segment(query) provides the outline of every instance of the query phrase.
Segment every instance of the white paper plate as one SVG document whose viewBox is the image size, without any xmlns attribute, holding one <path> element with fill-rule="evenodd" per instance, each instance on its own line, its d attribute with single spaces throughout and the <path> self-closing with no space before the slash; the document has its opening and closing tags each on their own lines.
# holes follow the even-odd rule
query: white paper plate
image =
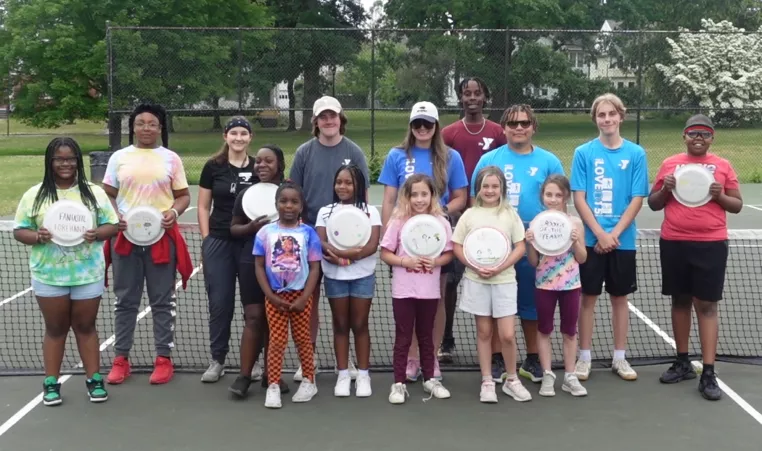
<svg viewBox="0 0 762 451">
<path fill-rule="evenodd" d="M 43 227 L 47 229 L 51 234 L 51 241 L 56 244 L 68 247 L 75 246 L 84 242 L 84 233 L 94 227 L 93 216 L 92 212 L 83 204 L 72 200 L 62 199 L 52 204 L 46 211 L 43 221 Z"/>
<path fill-rule="evenodd" d="M 403 226 L 401 232 L 401 243 L 404 250 L 408 255 L 415 257 L 425 257 L 434 258 L 439 256 L 445 249 L 447 242 L 447 236 L 445 228 L 441 221 L 432 215 L 425 214 L 421 214 L 412 217 Z"/>
<path fill-rule="evenodd" d="M 127 228 L 124 232 L 125 237 L 131 242 L 136 245 L 143 246 L 149 246 L 159 241 L 165 233 L 161 223 L 163 217 L 161 212 L 156 208 L 149 206 L 138 206 L 130 209 L 124 217 L 127 224 Z"/>
<path fill-rule="evenodd" d="M 261 216 L 267 216 L 268 220 L 272 222 L 278 219 L 278 212 L 276 206 L 275 197 L 278 187 L 276 184 L 260 182 L 246 189 L 242 199 L 242 205 L 244 212 L 247 216 L 252 221 Z"/>
<path fill-rule="evenodd" d="M 714 177 L 710 170 L 702 165 L 696 164 L 688 164 L 677 169 L 674 174 L 676 183 L 673 193 L 676 200 L 685 206 L 693 208 L 703 206 L 711 200 L 711 196 L 709 192 L 711 184 L 715 181 Z"/>
<path fill-rule="evenodd" d="M 491 227 L 482 227 L 471 231 L 467 235 L 463 243 L 463 250 L 467 261 L 472 265 L 481 268 L 487 269 L 494 268 L 504 263 L 508 257 L 512 249 L 512 245 L 509 240 L 502 232 L 495 228 Z"/>
<path fill-rule="evenodd" d="M 549 256 L 555 256 L 560 255 L 569 250 L 573 243 L 571 237 L 574 226 L 569 216 L 560 211 L 550 210 L 546 210 L 537 215 L 531 223 L 529 228 L 533 231 L 535 240 L 532 244 L 539 253 Z"/>
<path fill-rule="evenodd" d="M 350 206 L 336 206 L 326 224 L 326 234 L 329 242 L 338 249 L 345 250 L 353 248 L 366 246 L 370 238 L 372 230 L 370 219 L 366 213 L 357 207 L 349 205 Z"/>
</svg>

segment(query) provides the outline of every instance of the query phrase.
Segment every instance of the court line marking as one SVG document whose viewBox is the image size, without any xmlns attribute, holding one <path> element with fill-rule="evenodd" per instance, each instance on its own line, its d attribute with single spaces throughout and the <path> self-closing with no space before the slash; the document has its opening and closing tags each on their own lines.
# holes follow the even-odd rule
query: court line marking
<svg viewBox="0 0 762 451">
<path fill-rule="evenodd" d="M 742 206 L 747 207 L 748 207 L 758 211 L 762 211 L 762 208 L 757 206 L 748 204 L 745 204 Z"/>
<path fill-rule="evenodd" d="M 725 394 L 726 394 L 748 414 L 762 426 L 762 414 L 747 402 L 731 388 L 718 377 L 717 380 L 718 384 Z M 674 340 L 654 322 L 631 303 L 628 300 L 628 309 L 640 319 L 658 335 L 662 338 L 676 350 L 676 344 Z"/>
<path fill-rule="evenodd" d="M 0 437 L 7 432 L 30 412 L 38 405 L 42 402 L 43 396 L 43 392 L 41 392 L 0 426 Z M 100 345 L 99 349 L 101 353 L 115 342 L 115 335 L 112 335 Z M 150 306 L 139 313 L 136 319 L 136 323 L 145 317 L 151 310 Z M 58 382 L 62 385 L 73 376 L 69 374 L 62 376 Z M 189 279 L 196 275 L 203 265 L 198 265 L 192 272 Z M 175 286 L 176 291 L 182 286 L 182 281 L 178 281 Z M 83 363 L 81 360 L 74 368 L 83 368 Z"/>
<path fill-rule="evenodd" d="M 16 299 L 23 296 L 29 292 L 33 290 L 31 286 L 26 289 L 8 298 L 4 299 L 0 302 L 0 306 L 2 306 L 6 304 L 11 302 Z"/>
</svg>

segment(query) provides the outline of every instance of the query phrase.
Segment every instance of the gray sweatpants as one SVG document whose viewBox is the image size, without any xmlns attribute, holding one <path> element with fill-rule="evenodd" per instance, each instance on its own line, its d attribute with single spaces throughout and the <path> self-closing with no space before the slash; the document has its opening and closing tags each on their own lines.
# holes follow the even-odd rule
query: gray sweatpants
<svg viewBox="0 0 762 451">
<path fill-rule="evenodd" d="M 115 355 L 128 357 L 133 344 L 136 321 L 143 294 L 144 282 L 146 287 L 153 321 L 153 329 L 156 352 L 158 356 L 169 357 L 174 344 L 174 333 L 176 309 L 175 286 L 176 280 L 176 252 L 174 244 L 170 241 L 170 260 L 168 264 L 157 265 L 152 262 L 151 247 L 134 246 L 130 255 L 122 256 L 114 252 L 112 243 L 113 290 L 116 297 L 115 320 Z"/>
</svg>

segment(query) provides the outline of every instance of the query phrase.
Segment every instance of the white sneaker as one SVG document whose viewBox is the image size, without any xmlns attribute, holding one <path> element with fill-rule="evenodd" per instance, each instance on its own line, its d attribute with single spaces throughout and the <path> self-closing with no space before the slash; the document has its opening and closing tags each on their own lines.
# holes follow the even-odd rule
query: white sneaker
<svg viewBox="0 0 762 451">
<path fill-rule="evenodd" d="M 503 384 L 502 391 L 509 396 L 510 396 L 515 400 L 521 402 L 526 402 L 532 399 L 531 395 L 529 392 L 523 385 L 517 376 L 512 379 L 506 379 L 505 383 Z"/>
<path fill-rule="evenodd" d="M 562 386 L 562 390 L 571 394 L 571 395 L 576 397 L 587 396 L 587 391 L 585 387 L 581 385 L 576 375 L 570 374 L 564 377 L 564 381 Z"/>
<path fill-rule="evenodd" d="M 261 381 L 263 377 L 263 366 L 258 362 L 256 362 L 253 367 L 252 369 L 251 376 L 252 381 Z"/>
<path fill-rule="evenodd" d="M 279 384 L 271 384 L 268 388 L 266 394 L 265 407 L 268 408 L 277 409 L 282 407 L 281 400 L 281 394 Z"/>
<path fill-rule="evenodd" d="M 423 383 L 423 387 L 425 392 L 430 394 L 429 398 L 423 400 L 426 401 L 432 397 L 435 397 L 439 399 L 448 399 L 451 395 L 449 391 L 443 386 L 441 382 L 433 378 Z"/>
<path fill-rule="evenodd" d="M 554 373 L 550 371 L 544 371 L 543 376 L 541 383 L 541 387 L 539 391 L 539 396 L 551 397 L 555 396 L 554 384 L 556 379 L 556 377 Z"/>
<path fill-rule="evenodd" d="M 334 390 L 334 395 L 337 397 L 349 397 L 351 393 L 351 385 L 352 381 L 350 375 L 342 376 L 340 375 L 337 380 Z"/>
<path fill-rule="evenodd" d="M 301 383 L 297 391 L 292 398 L 292 402 L 297 403 L 302 403 L 310 401 L 318 392 L 317 386 L 313 383 L 306 379 L 304 379 Z"/>
<path fill-rule="evenodd" d="M 202 375 L 201 381 L 205 383 L 211 383 L 218 382 L 219 380 L 225 373 L 224 365 L 214 360 L 212 360 L 207 370 Z"/>
<path fill-rule="evenodd" d="M 354 363 L 350 358 L 348 365 L 348 369 L 350 376 L 352 380 L 357 380 L 359 373 L 359 372 Z"/>
<path fill-rule="evenodd" d="M 488 380 L 483 380 L 481 385 L 480 394 L 480 402 L 485 403 L 497 403 L 498 399 L 496 394 L 495 383 L 492 379 Z"/>
<path fill-rule="evenodd" d="M 409 395 L 405 384 L 400 383 L 396 383 L 391 386 L 390 394 L 388 399 L 391 404 L 401 404 L 405 403 L 406 399 Z"/>
<path fill-rule="evenodd" d="M 588 380 L 591 372 L 591 361 L 577 360 L 575 367 L 575 374 L 580 381 L 584 381 Z"/>
<path fill-rule="evenodd" d="M 302 382 L 303 380 L 303 373 L 302 366 L 300 365 L 295 373 L 293 377 L 293 380 L 296 382 Z"/>
<path fill-rule="evenodd" d="M 358 374 L 356 381 L 356 397 L 364 398 L 372 396 L 371 381 L 371 377 L 368 375 Z"/>
<path fill-rule="evenodd" d="M 632 368 L 626 359 L 614 359 L 612 362 L 612 370 L 616 373 L 623 379 L 629 381 L 633 381 L 637 379 L 637 373 Z"/>
</svg>

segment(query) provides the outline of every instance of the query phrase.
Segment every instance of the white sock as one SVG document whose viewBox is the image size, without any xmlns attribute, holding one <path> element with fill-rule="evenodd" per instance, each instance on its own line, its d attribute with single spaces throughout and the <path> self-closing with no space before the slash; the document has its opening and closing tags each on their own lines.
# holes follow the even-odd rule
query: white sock
<svg viewBox="0 0 762 451">
<path fill-rule="evenodd" d="M 582 361 L 589 362 L 591 361 L 591 350 L 580 350 L 580 355 L 579 359 Z"/>
<path fill-rule="evenodd" d="M 358 374 L 361 376 L 369 376 L 369 370 L 365 369 L 360 369 L 359 371 L 358 369 Z"/>
<path fill-rule="evenodd" d="M 342 377 L 348 377 L 349 375 L 349 370 L 347 369 L 343 370 L 339 370 L 338 376 L 341 378 Z"/>
<path fill-rule="evenodd" d="M 613 358 L 615 360 L 624 360 L 625 358 L 625 350 L 616 350 L 615 348 Z"/>
<path fill-rule="evenodd" d="M 482 376 L 482 382 L 488 381 L 492 381 L 492 379 L 491 375 L 489 376 Z"/>
<path fill-rule="evenodd" d="M 512 374 L 507 374 L 506 380 L 517 380 L 518 378 L 517 374 L 515 373 L 510 373 Z"/>
</svg>

